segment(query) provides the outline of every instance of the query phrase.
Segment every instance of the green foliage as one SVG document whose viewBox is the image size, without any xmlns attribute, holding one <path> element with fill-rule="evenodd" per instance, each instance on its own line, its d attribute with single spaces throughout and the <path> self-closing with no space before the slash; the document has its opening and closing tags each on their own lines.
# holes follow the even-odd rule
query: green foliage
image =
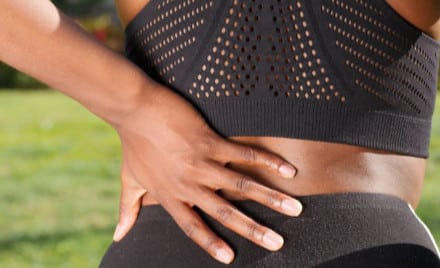
<svg viewBox="0 0 440 268">
<path fill-rule="evenodd" d="M 101 15 L 90 18 L 77 19 L 77 23 L 94 36 L 95 38 L 114 50 L 115 51 L 121 53 L 123 52 L 124 44 L 124 37 L 120 25 L 113 22 L 112 17 L 108 14 Z"/>
<path fill-rule="evenodd" d="M 0 185 L 0 267 L 15 268 L 27 267 L 58 268 L 97 267 L 102 256 L 110 243 L 118 214 L 120 151 L 118 139 L 113 130 L 70 99 L 52 91 L 0 91 Z M 425 189 L 418 213 L 431 229 L 438 241 L 440 240 L 440 152 L 440 110 L 437 109 L 434 120 L 430 159 L 428 165 Z"/>
<path fill-rule="evenodd" d="M 15 77 L 16 71 L 15 69 L 11 67 L 4 64 L 5 63 L 0 62 L 0 86 L 7 87 L 12 87 L 14 84 Z"/>
<path fill-rule="evenodd" d="M 110 3 L 113 1 L 103 0 L 92 0 L 94 1 L 86 0 L 52 0 L 52 1 L 59 9 L 68 14 L 73 16 L 82 17 L 87 16 L 93 12 L 91 11 L 95 11 L 103 8 L 103 6 L 108 6 L 109 1 Z"/>
<path fill-rule="evenodd" d="M 26 75 L 7 65 L 1 62 L 0 63 L 0 88 L 19 88 L 26 89 L 45 88 L 46 86 L 42 83 Z"/>
<path fill-rule="evenodd" d="M 99 15 L 88 16 L 87 13 L 78 13 L 83 15 L 81 18 L 77 18 L 75 21 L 98 40 L 118 53 L 122 53 L 124 45 L 123 44 L 124 37 L 119 24 L 112 19 L 112 14 L 108 13 L 103 13 Z M 1 62 L 0 63 L 0 90 L 3 88 L 31 89 L 40 88 L 46 88 L 47 86 L 37 80 L 32 78 Z M 53 1 L 58 3 L 63 8 L 61 9 L 70 11 L 72 13 L 76 13 L 71 9 L 74 8 L 81 10 L 93 10 L 93 7 L 100 8 L 103 1 L 81 1 L 77 7 L 77 0 L 73 6 L 73 1 Z"/>
</svg>

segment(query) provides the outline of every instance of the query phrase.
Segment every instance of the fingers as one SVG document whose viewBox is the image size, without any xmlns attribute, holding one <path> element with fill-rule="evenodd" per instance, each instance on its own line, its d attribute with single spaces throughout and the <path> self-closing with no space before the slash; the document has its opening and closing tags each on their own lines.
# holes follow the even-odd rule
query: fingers
<svg viewBox="0 0 440 268">
<path fill-rule="evenodd" d="M 205 175 L 209 176 L 214 184 L 211 187 L 215 189 L 222 189 L 234 192 L 247 199 L 254 200 L 261 204 L 271 208 L 277 211 L 290 216 L 298 216 L 302 210 L 302 206 L 299 201 L 287 195 L 255 182 L 252 178 L 248 176 L 223 167 L 217 164 L 211 164 L 209 168 L 209 174 Z"/>
<path fill-rule="evenodd" d="M 229 203 L 215 194 L 207 190 L 200 193 L 199 198 L 204 201 L 199 203 L 201 204 L 200 208 L 227 228 L 263 247 L 269 250 L 274 251 L 279 250 L 283 245 L 284 241 L 282 237 L 272 230 L 259 224 L 242 213 Z"/>
<path fill-rule="evenodd" d="M 215 259 L 223 263 L 228 264 L 232 262 L 234 258 L 234 253 L 230 247 L 222 240 L 210 230 L 198 214 L 194 210 L 184 203 L 178 203 L 171 205 L 163 204 L 164 208 L 168 211 L 173 218 L 186 235 Z"/>
<path fill-rule="evenodd" d="M 227 142 L 222 142 L 218 149 L 221 158 L 228 162 L 240 162 L 251 165 L 260 165 L 265 166 L 273 171 L 286 178 L 292 178 L 296 176 L 297 170 L 296 168 L 279 156 L 256 148 L 245 145 L 236 144 L 231 142 L 225 141 Z"/>
<path fill-rule="evenodd" d="M 146 192 L 146 190 L 131 183 L 127 183 L 127 178 L 129 174 L 123 164 L 122 173 L 122 179 L 123 183 L 120 201 L 119 220 L 118 224 L 115 231 L 113 238 L 114 241 L 120 241 L 129 231 L 135 223 L 141 206 L 142 197 Z M 133 182 L 133 180 L 130 181 Z"/>
</svg>

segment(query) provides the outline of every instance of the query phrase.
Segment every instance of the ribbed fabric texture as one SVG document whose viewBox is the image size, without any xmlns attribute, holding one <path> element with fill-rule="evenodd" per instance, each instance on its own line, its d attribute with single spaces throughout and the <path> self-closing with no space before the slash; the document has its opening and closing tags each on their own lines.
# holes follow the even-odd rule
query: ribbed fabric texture
<svg viewBox="0 0 440 268">
<path fill-rule="evenodd" d="M 224 1 L 204 0 L 152 0 L 126 28 L 127 56 L 142 68 L 147 74 L 181 94 L 197 108 L 215 131 L 224 136 L 276 136 L 344 143 L 421 157 L 428 157 L 431 123 L 435 100 L 440 44 L 407 22 L 383 0 L 297 0 L 293 1 L 235 0 Z"/>
<path fill-rule="evenodd" d="M 266 250 L 231 231 L 204 213 L 199 211 L 202 217 L 212 230 L 229 244 L 237 255 L 232 265 L 223 265 L 212 258 L 184 234 L 168 213 L 160 206 L 146 206 L 142 208 L 134 226 L 123 240 L 112 243 L 100 264 L 101 268 L 137 267 L 180 268 L 220 268 L 227 267 L 242 268 L 246 267 L 253 268 L 307 268 L 311 267 L 330 268 L 440 268 L 440 261 L 437 250 L 430 234 L 420 222 L 404 201 L 392 196 L 377 194 L 352 193 L 308 196 L 299 198 L 305 209 L 299 218 L 284 215 L 251 201 L 238 201 L 233 203 L 238 209 L 258 222 L 276 231 L 285 238 L 285 244 L 280 251 L 273 252 Z"/>
</svg>

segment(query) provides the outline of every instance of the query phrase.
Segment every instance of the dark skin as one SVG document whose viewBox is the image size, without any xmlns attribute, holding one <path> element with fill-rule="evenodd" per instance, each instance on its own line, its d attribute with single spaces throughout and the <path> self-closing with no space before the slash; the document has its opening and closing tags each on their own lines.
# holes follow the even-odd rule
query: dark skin
<svg viewBox="0 0 440 268">
<path fill-rule="evenodd" d="M 55 7 L 50 0 L 29 1 L 25 0 L 1 0 L 0 8 L 0 60 L 38 79 L 74 99 L 113 127 L 121 140 L 122 154 L 120 215 L 113 239 L 119 241 L 127 234 L 135 222 L 141 205 L 159 203 L 187 235 L 192 240 L 219 262 L 231 263 L 235 255 L 230 246 L 213 232 L 192 208 L 196 206 L 232 231 L 262 247 L 275 252 L 283 246 L 283 238 L 273 230 L 255 221 L 234 207 L 227 199 L 249 199 L 286 215 L 294 217 L 301 215 L 302 206 L 294 196 L 322 193 L 349 192 L 378 192 L 398 196 L 415 207 L 419 201 L 426 160 L 347 145 L 272 137 L 235 137 L 223 138 L 212 130 L 190 103 L 168 88 L 151 79 L 135 65 L 119 54 L 112 51 L 98 42 Z M 411 1 L 389 0 L 395 9 L 429 35 L 440 39 L 440 0 Z M 127 24 L 147 4 L 147 0 L 118 1 L 117 2 L 123 23 Z"/>
<path fill-rule="evenodd" d="M 229 169 L 248 176 L 254 180 L 271 188 L 292 196 L 346 192 L 358 192 L 381 193 L 396 196 L 406 201 L 415 208 L 420 200 L 425 173 L 426 159 L 401 155 L 390 152 L 375 150 L 369 148 L 324 142 L 274 137 L 260 137 L 256 136 L 248 137 L 228 137 L 229 140 L 277 154 L 295 166 L 298 172 L 293 180 L 284 180 L 278 175 L 261 166 L 252 166 L 244 163 L 230 162 L 226 165 Z M 414 1 L 388 0 L 387 2 L 400 14 L 411 23 L 433 38 L 440 39 L 440 1 L 436 0 Z M 127 25 L 144 6 L 148 4 L 148 0 L 135 0 L 129 1 L 115 0 L 123 26 Z M 222 195 L 228 199 L 248 199 L 241 193 L 222 190 Z M 160 204 L 153 195 L 147 192 L 142 199 L 142 205 Z M 201 239 L 203 231 L 188 234 L 194 240 Z"/>
<path fill-rule="evenodd" d="M 399 155 L 394 153 L 347 145 L 294 139 L 271 137 L 242 137 L 230 137 L 230 139 L 241 143 L 258 147 L 276 153 L 297 167 L 298 173 L 295 179 L 291 181 L 281 180 L 263 168 L 237 164 L 230 164 L 229 168 L 248 174 L 260 182 L 273 188 L 294 196 L 328 193 L 345 192 L 368 192 L 390 194 L 401 198 L 416 208 L 420 199 L 425 172 L 426 160 L 421 158 Z M 440 39 L 440 1 L 435 0 L 415 1 L 387 0 L 388 4 L 411 23 L 433 38 Z M 145 0 L 126 1 L 116 0 L 117 7 L 123 25 L 127 25 L 133 18 L 149 1 Z M 157 203 L 150 196 L 146 195 L 143 200 L 143 205 Z M 224 192 L 227 197 L 233 199 L 240 199 L 240 197 Z"/>
</svg>

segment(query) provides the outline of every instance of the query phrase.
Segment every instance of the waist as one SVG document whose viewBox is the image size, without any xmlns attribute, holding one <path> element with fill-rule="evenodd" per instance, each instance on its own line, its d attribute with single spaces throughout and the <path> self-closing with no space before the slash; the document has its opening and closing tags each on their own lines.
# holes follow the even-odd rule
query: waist
<svg viewBox="0 0 440 268">
<path fill-rule="evenodd" d="M 282 215 L 256 203 L 245 201 L 231 202 L 239 209 L 254 219 L 276 230 L 285 237 L 284 247 L 278 252 L 267 251 L 236 235 L 202 211 L 198 211 L 213 231 L 231 244 L 237 253 L 236 258 L 229 267 L 353 267 L 360 264 L 364 267 L 378 267 L 379 263 L 389 263 L 391 267 L 404 267 L 398 265 L 410 263 L 408 267 L 438 267 L 439 262 L 437 249 L 430 233 L 408 205 L 403 200 L 387 195 L 354 193 L 356 194 L 339 194 L 306 196 L 299 198 L 306 208 L 299 218 Z M 109 256 L 119 256 L 117 252 L 129 252 L 121 255 L 121 263 L 135 260 L 139 263 L 157 263 L 161 267 L 224 267 L 213 260 L 199 249 L 185 236 L 162 207 L 158 206 L 142 207 L 135 226 L 126 239 L 127 243 L 122 242 L 113 245 L 105 261 L 114 265 L 114 259 Z M 142 250 L 123 250 L 136 241 Z M 177 266 L 176 256 L 181 256 Z"/>
<path fill-rule="evenodd" d="M 350 192 L 357 192 L 380 193 L 396 196 L 416 207 L 420 198 L 425 170 L 425 159 L 369 149 L 369 148 L 333 143 L 286 138 L 264 137 L 253 136 L 229 137 L 231 140 L 257 147 L 277 154 L 296 166 L 298 170 L 297 176 L 292 180 L 286 180 L 261 167 L 251 166 L 229 162 L 228 167 L 243 174 L 249 175 L 257 181 L 272 188 L 293 196 Z M 240 198 L 226 192 L 221 193 L 228 199 L 235 200 Z M 152 204 L 156 202 L 150 199 L 147 195 L 144 199 L 144 204 Z"/>
</svg>

